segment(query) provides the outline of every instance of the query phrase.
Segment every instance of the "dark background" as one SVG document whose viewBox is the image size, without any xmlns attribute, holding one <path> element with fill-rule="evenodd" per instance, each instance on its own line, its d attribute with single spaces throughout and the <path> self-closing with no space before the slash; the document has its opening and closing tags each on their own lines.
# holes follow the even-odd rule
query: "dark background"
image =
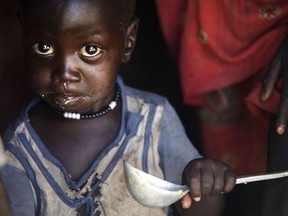
<svg viewBox="0 0 288 216">
<path fill-rule="evenodd" d="M 135 50 L 130 61 L 126 64 L 121 66 L 120 73 L 127 85 L 141 89 L 154 92 L 167 97 L 178 113 L 186 127 L 189 137 L 201 152 L 200 140 L 197 134 L 197 124 L 192 107 L 184 106 L 182 103 L 181 87 L 179 81 L 179 76 L 177 68 L 172 62 L 170 58 L 161 33 L 155 6 L 155 0 L 148 0 L 140 1 L 138 0 L 137 5 L 137 16 L 140 18 L 140 22 Z"/>
</svg>

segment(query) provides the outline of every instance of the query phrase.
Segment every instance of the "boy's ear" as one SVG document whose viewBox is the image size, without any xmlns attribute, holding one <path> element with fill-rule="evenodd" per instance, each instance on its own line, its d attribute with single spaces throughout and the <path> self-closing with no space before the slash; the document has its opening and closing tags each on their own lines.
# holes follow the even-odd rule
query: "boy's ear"
<svg viewBox="0 0 288 216">
<path fill-rule="evenodd" d="M 139 18 L 135 18 L 131 24 L 129 26 L 126 32 L 125 39 L 125 43 L 124 52 L 122 58 L 122 63 L 125 63 L 129 61 L 130 59 L 132 54 L 135 47 L 136 42 L 137 34 L 139 23 Z"/>
</svg>

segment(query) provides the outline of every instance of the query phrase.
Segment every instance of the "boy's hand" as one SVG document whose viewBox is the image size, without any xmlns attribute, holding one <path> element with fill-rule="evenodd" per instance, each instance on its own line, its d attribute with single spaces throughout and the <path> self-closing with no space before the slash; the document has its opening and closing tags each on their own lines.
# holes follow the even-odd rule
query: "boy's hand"
<svg viewBox="0 0 288 216">
<path fill-rule="evenodd" d="M 222 193 L 227 193 L 231 191 L 234 187 L 236 181 L 236 177 L 234 172 L 231 167 L 219 161 L 208 159 L 197 159 L 189 162 L 186 166 L 183 172 L 183 183 L 187 185 L 190 189 L 190 193 L 186 194 L 182 199 L 182 208 L 189 208 L 192 202 L 192 200 L 196 201 L 200 201 L 202 197 L 210 195 L 219 195 Z"/>
<path fill-rule="evenodd" d="M 281 75 L 283 75 L 283 83 L 281 93 L 281 99 L 276 123 L 275 127 L 278 134 L 283 134 L 287 126 L 288 114 L 287 109 L 288 111 L 288 37 L 286 37 L 273 59 L 263 81 L 262 100 L 265 101 L 270 97 L 275 87 L 275 86 Z"/>
</svg>

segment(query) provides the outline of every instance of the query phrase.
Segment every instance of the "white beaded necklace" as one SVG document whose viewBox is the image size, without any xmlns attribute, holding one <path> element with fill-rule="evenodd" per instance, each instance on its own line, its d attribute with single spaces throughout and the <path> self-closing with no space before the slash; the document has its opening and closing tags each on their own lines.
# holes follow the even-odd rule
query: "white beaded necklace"
<svg viewBox="0 0 288 216">
<path fill-rule="evenodd" d="M 117 105 L 118 100 L 120 99 L 121 95 L 120 87 L 119 87 L 117 83 L 116 88 L 116 92 L 114 97 L 110 103 L 103 109 L 97 112 L 84 114 L 79 113 L 69 112 L 59 110 L 54 107 L 52 107 L 53 111 L 63 117 L 69 119 L 74 119 L 78 120 L 85 119 L 90 119 L 99 117 L 104 115 L 115 108 Z"/>
</svg>

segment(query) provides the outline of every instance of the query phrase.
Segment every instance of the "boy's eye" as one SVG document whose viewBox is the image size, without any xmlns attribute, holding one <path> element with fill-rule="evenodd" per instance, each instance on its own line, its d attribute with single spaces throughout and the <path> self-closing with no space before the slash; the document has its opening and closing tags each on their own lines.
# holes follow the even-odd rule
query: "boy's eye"
<svg viewBox="0 0 288 216">
<path fill-rule="evenodd" d="M 43 43 L 36 43 L 33 45 L 33 49 L 37 54 L 42 55 L 44 56 L 53 54 L 54 53 L 54 49 L 53 46 L 49 45 L 51 44 Z"/>
<path fill-rule="evenodd" d="M 84 46 L 80 49 L 79 54 L 80 55 L 87 57 L 93 57 L 99 54 L 99 53 L 103 50 L 98 47 L 99 46 L 93 45 L 87 45 L 85 46 Z"/>
</svg>

